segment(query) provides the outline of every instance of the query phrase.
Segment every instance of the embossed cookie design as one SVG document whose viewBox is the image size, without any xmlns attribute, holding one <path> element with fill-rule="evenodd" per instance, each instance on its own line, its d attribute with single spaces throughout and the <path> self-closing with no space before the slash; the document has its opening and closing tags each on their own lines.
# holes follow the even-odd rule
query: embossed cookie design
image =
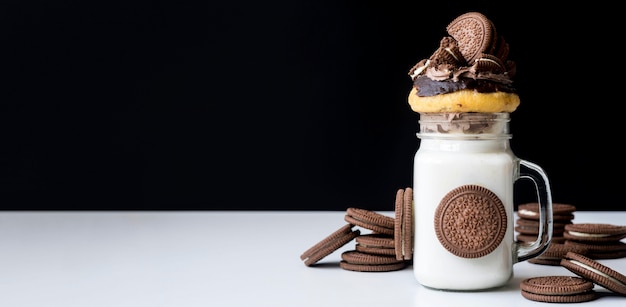
<svg viewBox="0 0 626 307">
<path fill-rule="evenodd" d="M 477 12 L 470 12 L 457 17 L 447 27 L 447 31 L 452 37 L 458 41 L 459 49 L 468 63 L 473 63 L 473 61 L 480 57 L 481 53 L 488 53 L 493 52 L 492 48 L 497 37 L 496 29 L 488 18 L 482 14 Z"/>
<path fill-rule="evenodd" d="M 434 225 L 437 237 L 444 248 L 454 255 L 465 258 L 477 258 L 487 255 L 497 248 L 503 239 L 507 229 L 507 215 L 503 204 L 496 194 L 486 188 L 476 185 L 463 185 L 452 190 L 443 197 L 436 210 L 434 218 Z"/>
</svg>

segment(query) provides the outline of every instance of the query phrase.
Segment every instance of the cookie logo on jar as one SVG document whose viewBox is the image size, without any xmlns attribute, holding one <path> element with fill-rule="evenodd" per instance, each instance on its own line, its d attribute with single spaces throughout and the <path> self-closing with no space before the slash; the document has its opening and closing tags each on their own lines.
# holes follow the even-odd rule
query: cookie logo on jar
<svg viewBox="0 0 626 307">
<path fill-rule="evenodd" d="M 507 230 L 507 214 L 502 202 L 496 194 L 489 189 L 476 185 L 465 185 L 453 189 L 444 196 L 437 207 L 435 214 L 434 226 L 438 240 L 446 250 L 455 255 L 464 258 L 477 258 L 487 255 L 497 248 L 502 241 Z"/>
</svg>

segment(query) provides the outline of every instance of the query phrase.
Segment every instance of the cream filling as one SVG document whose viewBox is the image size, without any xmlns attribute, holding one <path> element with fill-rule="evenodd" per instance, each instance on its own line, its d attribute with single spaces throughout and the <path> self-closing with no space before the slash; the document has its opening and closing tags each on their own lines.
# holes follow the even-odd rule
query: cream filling
<svg viewBox="0 0 626 307">
<path fill-rule="evenodd" d="M 608 237 L 611 235 L 607 234 L 601 234 L 585 233 L 581 232 L 569 231 L 569 234 L 576 236 L 585 237 Z"/>
<path fill-rule="evenodd" d="M 450 54 L 452 56 L 453 56 L 456 61 L 459 61 L 459 59 L 455 53 L 449 48 L 445 48 L 444 50 Z"/>
<path fill-rule="evenodd" d="M 570 262 L 575 264 L 579 266 L 589 270 L 595 273 L 607 278 L 613 282 L 614 282 L 622 286 L 626 286 L 626 284 L 617 279 L 590 266 L 575 260 L 569 260 Z"/>
<path fill-rule="evenodd" d="M 502 67 L 498 62 L 492 59 L 486 58 L 478 58 L 480 59 L 476 59 L 476 61 L 483 61 L 490 62 L 498 66 L 498 67 Z"/>
<path fill-rule="evenodd" d="M 533 211 L 527 210 L 522 209 L 522 210 L 519 211 L 519 215 L 520 214 L 528 216 L 535 216 L 539 214 Z"/>
<path fill-rule="evenodd" d="M 402 217 L 401 236 L 401 252 L 404 260 L 405 259 L 406 259 L 407 254 L 405 252 L 406 249 L 405 244 L 406 243 L 404 239 L 406 231 L 405 232 L 405 227 L 404 218 Z"/>
<path fill-rule="evenodd" d="M 404 206 L 401 206 L 403 207 L 399 210 L 402 210 L 400 216 L 398 217 L 400 220 L 401 225 L 400 228 L 400 235 L 399 233 L 400 238 L 396 238 L 400 240 L 401 248 L 401 253 L 403 260 L 405 257 L 405 242 L 404 237 L 405 231 L 404 214 Z"/>
<path fill-rule="evenodd" d="M 428 59 L 424 65 L 424 66 L 417 68 L 410 77 L 413 79 L 415 79 L 421 72 L 427 68 L 430 63 L 430 59 L 429 61 Z"/>
</svg>

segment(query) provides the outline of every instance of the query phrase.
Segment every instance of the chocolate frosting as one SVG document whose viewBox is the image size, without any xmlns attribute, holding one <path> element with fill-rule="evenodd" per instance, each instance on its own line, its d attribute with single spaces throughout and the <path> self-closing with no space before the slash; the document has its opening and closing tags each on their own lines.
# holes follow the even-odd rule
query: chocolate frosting
<svg viewBox="0 0 626 307">
<path fill-rule="evenodd" d="M 459 78 L 455 81 L 451 79 L 448 79 L 440 81 L 435 81 L 426 76 L 418 76 L 414 81 L 414 85 L 417 87 L 419 96 L 432 96 L 440 94 L 444 94 L 465 89 L 475 90 L 481 93 L 486 93 L 499 91 L 506 92 L 515 93 L 516 89 L 509 84 L 499 83 L 496 81 L 492 81 L 483 79 Z"/>
</svg>

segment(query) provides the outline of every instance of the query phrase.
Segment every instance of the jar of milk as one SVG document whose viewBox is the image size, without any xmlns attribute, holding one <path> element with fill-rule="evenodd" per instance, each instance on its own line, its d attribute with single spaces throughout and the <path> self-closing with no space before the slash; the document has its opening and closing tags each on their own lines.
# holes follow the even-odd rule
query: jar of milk
<svg viewBox="0 0 626 307">
<path fill-rule="evenodd" d="M 542 168 L 533 163 L 517 158 L 510 148 L 509 113 L 420 113 L 419 132 L 420 145 L 414 158 L 414 239 L 413 268 L 416 279 L 423 286 L 436 289 L 468 291 L 489 289 L 504 285 L 513 277 L 513 264 L 538 256 L 546 250 L 552 238 L 552 198 L 548 179 Z M 514 238 L 514 183 L 522 178 L 533 182 L 537 193 L 537 201 L 540 205 L 539 233 L 537 240 L 532 243 L 517 243 Z"/>
</svg>

